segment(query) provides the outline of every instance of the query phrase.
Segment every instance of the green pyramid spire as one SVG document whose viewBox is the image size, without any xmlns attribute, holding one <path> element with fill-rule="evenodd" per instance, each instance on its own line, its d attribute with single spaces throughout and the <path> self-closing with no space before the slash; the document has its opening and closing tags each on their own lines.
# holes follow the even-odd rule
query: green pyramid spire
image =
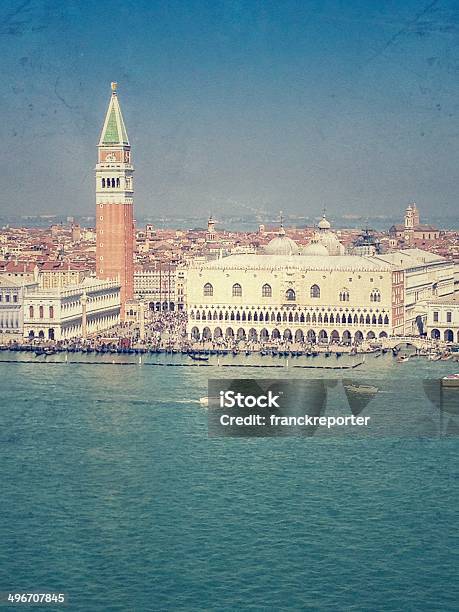
<svg viewBox="0 0 459 612">
<path fill-rule="evenodd" d="M 103 127 L 99 143 L 99 145 L 129 145 L 129 142 L 117 95 L 116 91 L 117 85 L 116 83 L 112 83 L 112 94 Z"/>
</svg>

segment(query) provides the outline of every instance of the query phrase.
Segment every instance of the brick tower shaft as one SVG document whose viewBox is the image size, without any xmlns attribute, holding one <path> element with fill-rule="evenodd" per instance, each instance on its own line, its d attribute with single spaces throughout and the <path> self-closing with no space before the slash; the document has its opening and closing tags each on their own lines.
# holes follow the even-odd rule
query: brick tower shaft
<svg viewBox="0 0 459 612">
<path fill-rule="evenodd" d="M 118 277 L 121 284 L 121 313 L 123 318 L 125 302 L 133 298 L 133 277 L 134 273 L 133 256 L 134 233 L 133 224 L 133 175 L 134 169 L 131 162 L 131 149 L 118 100 L 116 83 L 112 83 L 112 93 L 98 146 L 98 161 L 96 169 L 96 273 L 98 278 L 105 279 Z"/>
</svg>

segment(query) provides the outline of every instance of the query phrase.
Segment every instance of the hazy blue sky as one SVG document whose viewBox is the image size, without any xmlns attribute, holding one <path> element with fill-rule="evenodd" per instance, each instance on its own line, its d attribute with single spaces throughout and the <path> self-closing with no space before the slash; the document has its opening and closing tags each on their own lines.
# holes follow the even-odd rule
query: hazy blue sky
<svg viewBox="0 0 459 612">
<path fill-rule="evenodd" d="M 226 1 L 30 0 L 0 3 L 2 82 L 0 97 L 1 119 L 1 187 L 0 213 L 38 213 L 93 214 L 94 205 L 94 172 L 96 146 L 110 94 L 110 80 L 119 81 L 119 96 L 134 154 L 136 214 L 212 212 L 277 211 L 315 215 L 324 205 L 333 213 L 394 213 L 414 198 L 423 212 L 452 214 L 457 208 L 458 179 L 459 41 L 459 3 L 450 1 L 400 2 L 278 0 Z"/>
</svg>

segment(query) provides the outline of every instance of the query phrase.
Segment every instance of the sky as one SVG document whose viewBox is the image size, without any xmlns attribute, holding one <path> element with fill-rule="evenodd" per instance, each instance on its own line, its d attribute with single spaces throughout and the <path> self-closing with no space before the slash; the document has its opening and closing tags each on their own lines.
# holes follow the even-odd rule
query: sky
<svg viewBox="0 0 459 612">
<path fill-rule="evenodd" d="M 416 201 L 422 213 L 454 215 L 458 202 L 459 2 L 406 0 L 372 3 L 367 0 L 214 0 L 210 1 L 100 0 L 11 0 L 0 3 L 0 48 L 3 78 L 0 93 L 1 179 L 0 214 L 43 214 L 92 215 L 94 210 L 96 147 L 110 95 L 110 81 L 117 81 L 119 98 L 132 147 L 135 170 L 135 215 L 262 215 L 282 210 L 288 215 L 317 215 L 324 207 L 332 214 L 400 214 L 409 202 Z"/>
</svg>

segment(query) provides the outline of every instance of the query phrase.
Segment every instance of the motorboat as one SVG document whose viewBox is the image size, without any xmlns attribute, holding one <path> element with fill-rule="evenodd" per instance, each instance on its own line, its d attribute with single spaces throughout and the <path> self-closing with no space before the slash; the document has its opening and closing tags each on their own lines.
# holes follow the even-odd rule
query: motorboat
<svg viewBox="0 0 459 612">
<path fill-rule="evenodd" d="M 441 381 L 442 386 L 447 387 L 459 388 L 459 373 L 455 373 L 457 374 L 453 374 L 443 377 Z"/>
</svg>

